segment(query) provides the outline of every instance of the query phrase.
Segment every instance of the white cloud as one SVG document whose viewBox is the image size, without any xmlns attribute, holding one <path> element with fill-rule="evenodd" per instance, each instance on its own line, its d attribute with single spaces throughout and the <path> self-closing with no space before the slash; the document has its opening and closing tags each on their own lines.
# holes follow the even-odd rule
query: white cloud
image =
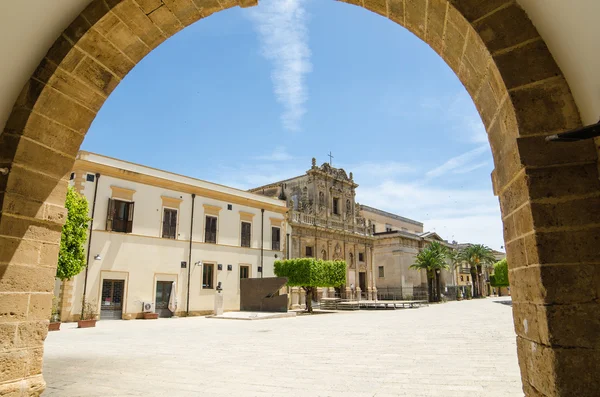
<svg viewBox="0 0 600 397">
<path fill-rule="evenodd" d="M 306 111 L 304 104 L 308 98 L 305 76 L 313 69 L 310 60 L 311 52 L 308 44 L 307 17 L 301 0 L 261 0 L 260 5 L 250 11 L 251 18 L 254 22 L 262 44 L 262 50 L 264 57 L 273 62 L 273 70 L 271 76 L 274 86 L 274 92 L 278 101 L 284 106 L 284 112 L 281 117 L 284 128 L 294 131 L 299 131 L 301 120 Z"/>
<path fill-rule="evenodd" d="M 459 242 L 470 242 L 484 244 L 496 250 L 503 250 L 504 243 L 502 236 L 503 225 L 500 215 L 489 215 L 469 216 L 450 218 L 431 219 L 424 222 L 425 229 L 434 231 L 449 241 L 455 240 Z"/>
<path fill-rule="evenodd" d="M 486 166 L 490 164 L 487 160 L 482 162 L 472 165 L 465 168 L 456 169 L 452 172 L 455 174 L 463 174 L 471 172 L 475 170 Z"/>
<path fill-rule="evenodd" d="M 285 147 L 281 146 L 277 146 L 271 154 L 260 156 L 255 157 L 255 159 L 260 160 L 275 162 L 282 161 L 288 161 L 294 158 L 291 154 L 288 153 Z"/>
<path fill-rule="evenodd" d="M 488 150 L 489 150 L 488 145 L 486 144 L 450 159 L 443 164 L 427 172 L 425 177 L 432 178 L 444 175 L 452 171 L 456 171 L 459 173 L 463 173 L 470 172 L 467 170 L 471 167 L 471 171 L 475 169 L 470 163 L 475 159 L 480 156 Z"/>
<path fill-rule="evenodd" d="M 423 222 L 426 230 L 434 230 L 446 239 L 450 240 L 454 239 L 461 242 L 479 242 L 487 244 L 497 249 L 503 244 L 501 217 L 498 202 L 491 190 L 476 189 L 431 187 L 416 183 L 404 183 L 392 181 L 386 181 L 377 185 L 361 186 L 357 191 L 357 200 L 362 203 L 403 216 Z"/>
<path fill-rule="evenodd" d="M 374 177 L 382 178 L 408 174 L 416 172 L 416 168 L 409 164 L 392 161 L 379 163 L 371 162 L 365 162 L 343 167 L 348 171 L 352 171 L 354 175 L 354 180 L 359 180 Z"/>
</svg>

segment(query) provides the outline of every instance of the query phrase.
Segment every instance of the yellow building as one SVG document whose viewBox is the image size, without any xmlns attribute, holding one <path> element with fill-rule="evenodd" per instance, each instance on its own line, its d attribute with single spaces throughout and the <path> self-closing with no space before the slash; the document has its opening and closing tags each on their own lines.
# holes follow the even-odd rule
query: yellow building
<svg viewBox="0 0 600 397">
<path fill-rule="evenodd" d="M 283 256 L 286 205 L 281 201 L 220 185 L 143 166 L 87 152 L 79 152 L 71 176 L 71 185 L 88 199 L 93 220 L 89 242 L 88 269 L 65 283 L 57 282 L 55 290 L 60 299 L 61 319 L 65 321 L 79 319 L 84 288 L 87 301 L 96 306 L 101 318 L 139 318 L 143 316 L 143 304 L 148 303 L 162 316 L 212 313 L 217 285 L 223 289 L 224 310 L 239 310 L 239 278 L 273 276 L 274 260 Z M 177 301 L 176 310 L 172 305 Z"/>
</svg>

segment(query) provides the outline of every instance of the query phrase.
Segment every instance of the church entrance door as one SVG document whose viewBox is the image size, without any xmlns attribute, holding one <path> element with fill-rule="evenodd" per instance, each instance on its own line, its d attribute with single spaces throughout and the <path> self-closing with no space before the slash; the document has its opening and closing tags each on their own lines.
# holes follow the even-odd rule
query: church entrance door
<svg viewBox="0 0 600 397">
<path fill-rule="evenodd" d="M 361 290 L 361 295 L 363 295 L 367 292 L 366 279 L 366 272 L 360 272 L 359 275 L 359 286 Z"/>
</svg>

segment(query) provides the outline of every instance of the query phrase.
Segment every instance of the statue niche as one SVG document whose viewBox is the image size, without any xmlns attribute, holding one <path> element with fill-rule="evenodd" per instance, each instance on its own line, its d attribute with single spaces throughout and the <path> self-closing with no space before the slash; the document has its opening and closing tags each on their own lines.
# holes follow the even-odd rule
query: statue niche
<svg viewBox="0 0 600 397">
<path fill-rule="evenodd" d="M 337 243 L 334 249 L 334 253 L 333 258 L 335 260 L 342 260 L 342 249 L 339 243 Z"/>
</svg>

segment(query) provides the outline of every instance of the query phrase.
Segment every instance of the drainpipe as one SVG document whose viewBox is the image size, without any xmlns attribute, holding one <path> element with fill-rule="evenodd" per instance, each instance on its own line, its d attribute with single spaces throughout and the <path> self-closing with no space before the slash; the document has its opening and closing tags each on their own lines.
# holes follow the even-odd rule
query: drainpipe
<svg viewBox="0 0 600 397">
<path fill-rule="evenodd" d="M 186 316 L 189 316 L 189 310 L 190 288 L 191 271 L 192 261 L 192 251 L 193 233 L 194 211 L 194 202 L 196 196 L 194 192 L 191 196 L 192 198 L 191 220 L 190 231 L 190 235 L 188 263 L 187 291 L 186 304 Z"/>
<path fill-rule="evenodd" d="M 93 223 L 95 212 L 98 184 L 99 183 L 100 173 L 95 173 L 95 185 L 91 217 L 89 233 L 88 242 L 86 263 L 84 281 L 84 287 L 82 301 L 81 320 L 85 319 L 84 318 L 84 310 L 86 298 L 87 285 L 90 254 L 91 245 L 92 239 Z"/>
<path fill-rule="evenodd" d="M 261 278 L 265 277 L 264 276 L 264 265 L 263 261 L 264 253 L 264 209 L 261 209 L 261 251 L 260 256 L 261 274 Z"/>
<path fill-rule="evenodd" d="M 287 259 L 290 259 L 290 233 L 287 233 L 286 244 L 286 255 Z"/>
</svg>

